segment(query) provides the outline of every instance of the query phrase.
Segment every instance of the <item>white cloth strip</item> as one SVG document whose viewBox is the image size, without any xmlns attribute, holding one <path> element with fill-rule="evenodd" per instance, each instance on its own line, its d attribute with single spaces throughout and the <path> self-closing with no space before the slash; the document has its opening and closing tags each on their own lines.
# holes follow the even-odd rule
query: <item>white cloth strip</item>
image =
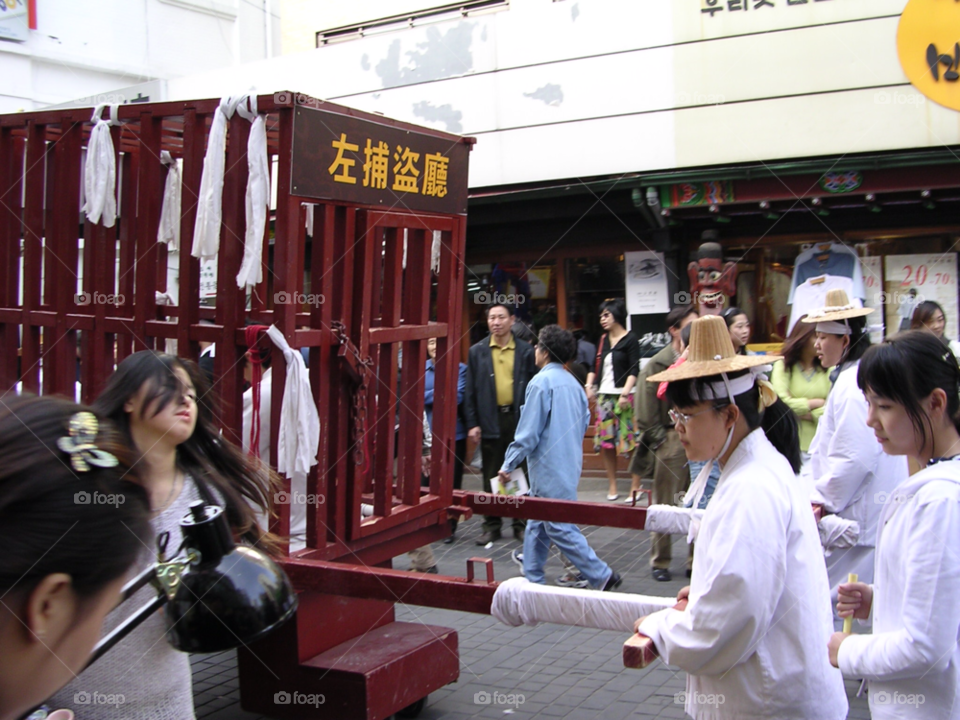
<svg viewBox="0 0 960 720">
<path fill-rule="evenodd" d="M 839 335 L 848 335 L 852 334 L 852 330 L 846 320 L 842 322 L 836 321 L 821 321 L 816 323 L 816 332 L 820 332 L 828 334 Z"/>
<path fill-rule="evenodd" d="M 161 163 L 169 167 L 165 183 L 157 239 L 158 243 L 166 243 L 170 251 L 178 251 L 180 236 L 181 190 L 182 192 L 181 177 L 178 162 L 172 157 L 168 151 L 164 150 L 161 154 Z"/>
<path fill-rule="evenodd" d="M 700 401 L 720 399 L 730 399 L 733 403 L 733 398 L 750 390 L 756 383 L 756 376 L 770 370 L 771 366 L 764 366 L 751 367 L 748 373 L 731 380 L 727 379 L 727 373 L 722 373 L 723 381 L 713 383 L 703 387 L 702 396 L 697 396 L 696 391 L 692 390 L 693 397 Z"/>
<path fill-rule="evenodd" d="M 102 114 L 107 104 L 98 104 L 90 120 L 95 123 L 88 142 L 86 162 L 84 169 L 84 188 L 85 202 L 82 210 L 89 221 L 95 224 L 102 221 L 103 227 L 114 227 L 117 215 L 116 194 L 116 157 L 110 127 L 121 125 L 117 119 L 118 104 L 110 104 L 110 120 L 103 119 Z"/>
<path fill-rule="evenodd" d="M 822 546 L 824 547 L 824 555 L 829 556 L 833 550 L 843 549 L 853 547 L 857 544 L 860 536 L 860 527 L 857 521 L 844 518 L 838 515 L 832 514 L 823 517 L 818 524 L 818 528 Z"/>
<path fill-rule="evenodd" d="M 292 479 L 295 473 L 308 473 L 310 468 L 317 463 L 320 429 L 319 415 L 314 401 L 308 373 L 301 352 L 291 349 L 283 334 L 272 324 L 266 332 L 273 343 L 282 351 L 286 364 L 286 377 L 281 412 L 277 452 L 277 470 Z"/>
<path fill-rule="evenodd" d="M 694 542 L 705 510 L 695 509 L 691 507 L 682 507 L 656 504 L 648 507 L 645 521 L 644 530 L 666 534 L 688 535 L 688 543 Z M 711 463 L 706 466 L 709 478 Z M 694 493 L 694 486 L 690 488 L 690 493 Z M 695 494 L 692 496 L 699 501 Z"/>
<path fill-rule="evenodd" d="M 222 211 L 222 196 L 224 177 L 227 122 L 234 113 L 241 97 L 223 97 L 214 115 L 208 139 L 199 192 L 192 250 L 192 256 L 207 259 L 213 258 L 218 254 Z"/>
<path fill-rule="evenodd" d="M 523 578 L 512 578 L 501 583 L 496 590 L 490 613 L 502 623 L 516 627 L 524 624 L 533 625 L 545 622 L 629 633 L 633 631 L 634 622 L 639 618 L 675 605 L 676 598 L 646 596 L 624 593 L 604 593 L 593 590 L 585 590 L 548 586 L 530 582 Z"/>
<path fill-rule="evenodd" d="M 255 94 L 245 96 L 237 108 L 237 112 L 252 123 L 247 145 L 248 177 L 245 199 L 246 224 L 243 259 L 237 277 L 238 288 L 252 287 L 262 282 L 262 246 L 268 209 L 270 188 L 267 140 L 264 116 L 257 113 L 257 98 Z"/>
</svg>

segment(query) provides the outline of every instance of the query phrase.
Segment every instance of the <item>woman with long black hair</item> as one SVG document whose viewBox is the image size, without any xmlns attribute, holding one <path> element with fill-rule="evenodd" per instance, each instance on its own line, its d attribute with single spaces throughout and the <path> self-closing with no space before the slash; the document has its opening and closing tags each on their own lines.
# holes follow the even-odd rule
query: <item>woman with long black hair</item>
<svg viewBox="0 0 960 720">
<path fill-rule="evenodd" d="M 687 671 L 686 712 L 694 718 L 754 717 L 843 719 L 847 714 L 847 702 L 840 674 L 831 668 L 821 649 L 831 632 L 831 612 L 826 573 L 819 552 L 819 537 L 807 500 L 795 478 L 801 460 L 795 417 L 758 373 L 772 357 L 736 355 L 723 318 L 710 315 L 693 322 L 688 358 L 684 364 L 647 378 L 651 382 L 666 381 L 669 410 L 689 459 L 708 462 L 690 490 L 696 508 L 714 459 L 720 463 L 721 475 L 715 491 L 694 533 L 698 548 L 693 559 L 692 585 L 680 591 L 678 600 L 688 600 L 685 609 L 662 610 L 637 621 L 637 632 L 651 638 L 663 661 Z"/>
<path fill-rule="evenodd" d="M 853 635 L 835 633 L 828 646 L 830 660 L 850 679 L 867 678 L 871 713 L 874 719 L 913 717 L 960 719 L 960 643 L 960 414 L 960 368 L 955 357 L 932 333 L 914 330 L 892 337 L 863 355 L 856 379 L 869 404 L 867 423 L 886 454 L 913 458 L 923 469 L 900 484 L 885 500 L 879 525 L 873 583 L 841 583 L 837 609 L 840 617 L 873 618 L 872 634 Z"/>
<path fill-rule="evenodd" d="M 279 540 L 260 529 L 254 512 L 268 513 L 273 492 L 280 488 L 276 477 L 259 460 L 247 455 L 219 433 L 206 379 L 195 363 L 166 354 L 147 350 L 132 354 L 121 363 L 93 407 L 102 415 L 112 420 L 138 454 L 137 470 L 149 495 L 155 533 L 169 532 L 168 552 L 174 553 L 182 541 L 179 522 L 189 511 L 190 504 L 199 500 L 224 507 L 227 520 L 237 539 L 276 553 Z M 74 694 L 93 687 L 104 693 L 125 696 L 122 706 L 89 705 L 82 707 L 84 720 L 181 720 L 194 717 L 189 656 L 176 651 L 164 639 L 164 622 L 156 613 L 60 693 L 55 700 L 62 707 L 74 707 Z M 112 628 L 151 597 L 152 588 L 146 587 L 108 617 L 107 626 Z M 143 563 L 155 561 L 156 550 L 144 546 Z"/>
</svg>

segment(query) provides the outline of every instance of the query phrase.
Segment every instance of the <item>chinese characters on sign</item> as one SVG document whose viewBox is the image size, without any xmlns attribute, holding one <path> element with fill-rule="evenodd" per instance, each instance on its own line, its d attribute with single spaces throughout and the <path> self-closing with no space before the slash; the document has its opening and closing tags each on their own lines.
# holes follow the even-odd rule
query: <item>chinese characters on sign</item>
<svg viewBox="0 0 960 720">
<path fill-rule="evenodd" d="M 467 161 L 468 145 L 459 138 L 443 134 L 419 133 L 349 116 L 331 114 L 321 110 L 298 108 L 295 115 L 292 190 L 293 195 L 410 209 L 461 213 L 466 211 Z"/>
<path fill-rule="evenodd" d="M 909 0 L 901 15 L 897 30 L 897 52 L 902 69 L 913 86 L 928 99 L 946 108 L 960 111 L 960 3 L 955 0 Z"/>
<path fill-rule="evenodd" d="M 712 17 L 725 9 L 730 12 L 739 11 L 759 10 L 765 8 L 787 7 L 805 5 L 810 3 L 825 2 L 830 0 L 702 0 L 701 13 L 708 14 Z"/>
<path fill-rule="evenodd" d="M 628 315 L 639 315 L 669 312 L 670 308 L 668 289 L 667 272 L 662 253 L 644 251 L 640 252 L 628 252 L 624 254 L 626 270 L 626 283 L 625 292 Z"/>
</svg>

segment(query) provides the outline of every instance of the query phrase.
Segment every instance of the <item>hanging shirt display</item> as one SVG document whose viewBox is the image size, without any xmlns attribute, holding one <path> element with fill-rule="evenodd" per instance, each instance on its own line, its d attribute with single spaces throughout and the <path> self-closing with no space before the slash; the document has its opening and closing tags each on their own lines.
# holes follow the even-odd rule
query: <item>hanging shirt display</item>
<svg viewBox="0 0 960 720">
<path fill-rule="evenodd" d="M 793 290 L 790 317 L 787 329 L 788 335 L 802 316 L 810 313 L 810 311 L 824 307 L 828 290 L 839 289 L 844 291 L 848 297 L 854 296 L 853 282 L 850 278 L 831 275 L 822 275 L 807 280 Z M 859 301 L 854 300 L 854 304 L 860 305 Z"/>
<path fill-rule="evenodd" d="M 796 259 L 790 295 L 787 303 L 793 303 L 796 289 L 809 279 L 824 275 L 849 278 L 852 282 L 853 291 L 848 296 L 862 299 L 866 297 L 861 268 L 856 251 L 840 243 L 831 243 L 827 249 L 824 244 L 817 245 L 801 253 Z"/>
</svg>

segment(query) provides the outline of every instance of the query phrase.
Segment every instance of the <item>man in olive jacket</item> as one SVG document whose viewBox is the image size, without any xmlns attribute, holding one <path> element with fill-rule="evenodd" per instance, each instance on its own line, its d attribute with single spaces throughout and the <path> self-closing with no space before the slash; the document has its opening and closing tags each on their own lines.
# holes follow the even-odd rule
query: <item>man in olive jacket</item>
<svg viewBox="0 0 960 720">
<path fill-rule="evenodd" d="M 666 402 L 657 398 L 658 383 L 648 383 L 645 378 L 668 369 L 679 357 L 681 350 L 681 332 L 684 326 L 696 319 L 697 311 L 693 306 L 685 305 L 672 309 L 665 320 L 672 341 L 647 363 L 638 379 L 635 397 L 635 415 L 640 441 L 631 462 L 630 473 L 653 478 L 652 504 L 678 505 L 677 494 L 688 489 L 690 478 L 686 465 L 687 459 L 678 434 L 668 416 L 669 407 Z M 671 536 L 667 534 L 651 533 L 651 562 L 653 578 L 659 581 L 668 581 L 672 579 L 669 569 L 672 557 Z"/>
<path fill-rule="evenodd" d="M 471 347 L 468 355 L 466 385 L 463 407 L 469 439 L 480 443 L 482 458 L 483 487 L 485 492 L 491 492 L 490 478 L 496 477 L 503 464 L 506 450 L 513 440 L 528 381 L 537 373 L 534 350 L 531 345 L 514 337 L 511 331 L 514 320 L 514 308 L 501 304 L 492 304 L 487 311 L 487 321 L 490 335 Z M 501 538 L 502 517 L 484 515 L 483 532 L 476 543 L 483 545 Z M 525 523 L 523 519 L 513 518 L 514 538 L 523 541 Z"/>
</svg>

